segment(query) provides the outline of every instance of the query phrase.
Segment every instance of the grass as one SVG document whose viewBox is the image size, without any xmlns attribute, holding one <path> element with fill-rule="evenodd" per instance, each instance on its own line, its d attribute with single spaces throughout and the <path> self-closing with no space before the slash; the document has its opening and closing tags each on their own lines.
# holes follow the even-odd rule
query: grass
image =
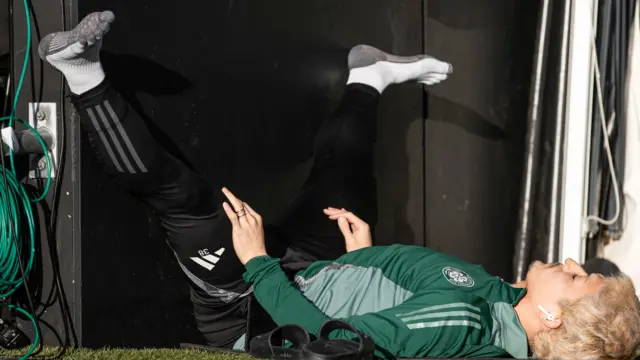
<svg viewBox="0 0 640 360">
<path fill-rule="evenodd" d="M 79 349 L 69 349 L 62 359 L 79 360 L 109 360 L 120 359 L 127 360 L 131 359 L 140 360 L 206 360 L 243 360 L 254 359 L 245 354 L 236 354 L 209 352 L 194 350 L 168 349 L 101 349 L 97 350 Z M 45 348 L 41 353 L 28 359 L 51 359 L 59 353 L 58 349 L 52 348 Z M 6 359 L 19 358 L 26 351 L 8 351 L 0 349 L 0 359 Z"/>
<path fill-rule="evenodd" d="M 237 360 L 249 360 L 253 358 L 245 354 L 234 354 L 207 352 L 195 350 L 165 349 L 144 349 L 140 350 L 132 349 L 103 349 L 97 350 L 77 349 L 73 349 L 68 351 L 62 359 L 79 360 L 111 360 L 118 359 L 127 360 L 131 359 L 140 360 Z M 51 359 L 58 354 L 58 349 L 52 348 L 45 348 L 41 353 L 28 359 Z M 0 350 L 0 359 L 17 359 L 27 351 L 15 351 L 11 352 L 4 350 Z M 637 359 L 640 359 L 640 348 L 636 352 Z"/>
</svg>

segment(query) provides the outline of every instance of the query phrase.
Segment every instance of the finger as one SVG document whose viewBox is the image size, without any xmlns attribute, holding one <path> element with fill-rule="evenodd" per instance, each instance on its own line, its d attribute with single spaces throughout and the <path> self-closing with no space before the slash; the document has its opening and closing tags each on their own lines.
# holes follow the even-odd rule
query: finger
<svg viewBox="0 0 640 360">
<path fill-rule="evenodd" d="M 223 186 L 222 191 L 229 201 L 233 207 L 234 211 L 238 211 L 242 210 L 243 206 L 243 203 L 232 193 L 225 187 L 224 188 Z"/>
<path fill-rule="evenodd" d="M 352 239 L 353 235 L 351 231 L 350 225 L 346 218 L 342 217 L 341 216 L 338 220 L 338 225 L 345 238 L 345 240 L 349 241 Z"/>
<path fill-rule="evenodd" d="M 343 212 L 346 212 L 343 210 L 332 208 L 328 208 L 323 210 L 323 212 L 327 215 L 331 215 Z"/>
<path fill-rule="evenodd" d="M 354 214 L 350 212 L 348 212 L 343 215 L 340 215 L 340 217 L 344 217 L 350 223 L 356 226 L 360 229 L 368 227 L 368 224 Z"/>
<path fill-rule="evenodd" d="M 328 215 L 331 220 L 336 220 L 341 216 L 345 216 L 350 213 L 347 211 L 338 210 L 337 212 Z"/>
<path fill-rule="evenodd" d="M 349 211 L 343 208 L 339 209 L 331 207 L 328 208 L 324 210 L 327 215 L 335 215 L 340 214 L 349 213 Z"/>
<path fill-rule="evenodd" d="M 244 205 L 250 215 L 258 221 L 258 223 L 260 223 L 262 222 L 262 218 L 249 204 L 245 202 Z"/>
<path fill-rule="evenodd" d="M 225 187 L 222 190 L 227 197 L 231 203 L 233 211 L 236 215 L 238 219 L 239 226 L 248 226 L 250 221 L 247 217 L 248 214 L 246 210 L 243 205 L 243 202 L 241 201 L 232 193 Z"/>
<path fill-rule="evenodd" d="M 243 207 L 245 210 L 245 216 L 248 222 L 251 226 L 255 226 L 255 225 L 257 222 L 257 220 L 255 216 L 249 211 L 249 207 L 247 203 L 245 202 L 243 202 Z"/>
<path fill-rule="evenodd" d="M 233 209 L 237 216 L 240 225 L 248 225 L 249 221 L 247 218 L 247 214 L 246 210 L 243 205 L 243 202 L 240 200 L 232 193 L 225 187 L 222 190 L 225 195 L 229 200 Z"/>
<path fill-rule="evenodd" d="M 239 225 L 238 218 L 237 214 L 233 211 L 230 205 L 226 202 L 223 203 L 223 208 L 227 216 L 231 222 L 233 227 L 238 227 Z"/>
<path fill-rule="evenodd" d="M 344 211 L 340 210 L 339 212 L 329 215 L 329 219 L 330 218 L 334 220 L 338 219 L 340 217 L 346 217 L 350 214 L 352 214 L 352 213 L 348 211 Z M 346 219 L 349 220 L 349 218 Z"/>
</svg>

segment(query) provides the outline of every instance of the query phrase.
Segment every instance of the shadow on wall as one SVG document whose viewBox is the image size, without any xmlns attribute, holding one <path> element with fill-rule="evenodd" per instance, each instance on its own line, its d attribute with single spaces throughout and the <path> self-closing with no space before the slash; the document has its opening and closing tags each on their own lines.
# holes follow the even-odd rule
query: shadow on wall
<svg viewBox="0 0 640 360">
<path fill-rule="evenodd" d="M 93 157 L 87 141 L 82 141 L 82 177 L 83 185 L 83 240 L 82 254 L 83 268 L 83 322 L 82 327 L 84 347 L 101 347 L 107 345 L 115 347 L 170 347 L 185 339 L 201 343 L 204 339 L 195 327 L 187 283 L 172 253 L 165 244 L 164 234 L 157 220 L 145 206 L 136 201 L 105 176 L 100 167 Z M 155 137 L 172 154 L 192 166 L 186 153 L 173 142 L 168 132 L 158 126 L 157 122 L 143 110 L 139 97 L 145 95 L 157 97 L 177 96 L 188 91 L 194 86 L 186 77 L 152 60 L 139 56 L 101 51 L 101 59 L 110 82 L 142 117 Z M 163 329 L 150 335 L 148 329 Z M 113 259 L 124 265 L 112 266 Z M 110 269 L 105 272 L 100 269 Z"/>
<path fill-rule="evenodd" d="M 191 79 L 146 57 L 102 51 L 101 56 L 106 71 L 114 86 L 143 116 L 168 147 L 182 159 L 197 167 L 217 168 L 217 166 L 197 166 L 221 159 L 219 155 L 203 153 L 199 150 L 208 149 L 217 142 L 221 154 L 225 152 L 224 144 L 236 140 L 244 145 L 233 149 L 233 155 L 243 161 L 244 167 L 279 171 L 308 160 L 311 155 L 313 137 L 322 120 L 331 113 L 331 107 L 327 105 L 338 100 L 343 90 L 341 80 L 346 79 L 344 68 L 347 50 L 305 49 L 289 49 L 275 48 L 267 50 L 238 48 L 229 51 L 235 54 L 235 61 L 224 66 L 212 66 L 206 76 L 208 89 L 202 89 L 202 79 Z M 166 114 L 160 113 L 147 114 L 151 98 L 174 98 L 179 95 L 194 98 L 188 102 L 195 102 L 207 95 L 212 107 L 209 122 L 224 128 L 225 142 L 220 141 L 219 131 L 213 131 L 210 138 L 181 140 L 179 134 L 191 125 L 183 118 L 168 119 Z M 219 114 L 221 109 L 228 113 L 229 99 L 238 105 L 233 111 L 234 118 L 245 118 L 234 124 Z M 288 146 L 272 146 L 274 137 L 287 138 Z M 291 110 L 298 111 L 309 106 L 304 116 L 288 116 Z M 307 98 L 298 99 L 301 90 L 313 94 Z M 266 108 L 260 103 L 262 99 L 269 99 L 273 104 Z M 262 109 L 261 119 L 255 116 L 255 107 Z M 282 121 L 276 123 L 270 121 L 275 117 Z M 233 174 L 225 174 L 220 176 L 234 178 Z M 245 103 L 238 102 L 244 97 Z"/>
<path fill-rule="evenodd" d="M 188 79 L 177 72 L 147 58 L 134 55 L 124 54 L 117 54 L 103 50 L 100 55 L 105 71 L 111 81 L 125 97 L 130 96 L 141 92 L 155 96 L 166 95 L 174 95 L 181 94 L 194 86 Z"/>
<path fill-rule="evenodd" d="M 193 84 L 184 76 L 161 65 L 147 58 L 125 54 L 116 54 L 106 51 L 102 51 L 100 56 L 106 73 L 113 86 L 132 106 L 142 117 L 152 133 L 162 146 L 174 156 L 180 159 L 192 169 L 194 169 L 193 165 L 183 151 L 179 149 L 166 132 L 161 129 L 145 112 L 135 94 L 142 93 L 157 97 L 161 96 L 182 94 L 192 88 Z"/>
<path fill-rule="evenodd" d="M 486 118 L 471 108 L 464 105 L 455 103 L 451 100 L 434 95 L 431 98 L 439 102 L 439 106 L 441 107 L 443 112 L 450 115 L 446 117 L 433 119 L 433 121 L 447 123 L 456 126 L 465 131 L 476 136 L 489 140 L 495 141 L 504 140 L 507 136 L 506 132 L 501 128 L 492 123 Z"/>
</svg>

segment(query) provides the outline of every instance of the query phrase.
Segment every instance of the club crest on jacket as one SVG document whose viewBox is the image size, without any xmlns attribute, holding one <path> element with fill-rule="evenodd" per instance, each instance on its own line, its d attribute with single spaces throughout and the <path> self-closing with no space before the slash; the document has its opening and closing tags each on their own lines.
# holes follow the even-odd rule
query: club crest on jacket
<svg viewBox="0 0 640 360">
<path fill-rule="evenodd" d="M 442 271 L 445 278 L 452 284 L 457 286 L 470 287 L 474 287 L 474 282 L 473 278 L 463 271 L 455 268 L 449 267 L 445 267 Z"/>
</svg>

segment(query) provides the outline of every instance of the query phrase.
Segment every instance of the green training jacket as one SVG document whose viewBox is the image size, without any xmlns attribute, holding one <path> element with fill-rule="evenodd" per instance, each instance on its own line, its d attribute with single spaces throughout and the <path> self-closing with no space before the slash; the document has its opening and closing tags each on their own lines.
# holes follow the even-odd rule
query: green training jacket
<svg viewBox="0 0 640 360">
<path fill-rule="evenodd" d="M 370 247 L 348 253 L 334 261 L 320 261 L 297 273 L 292 284 L 281 269 L 279 260 L 266 256 L 254 258 L 246 264 L 245 281 L 253 284 L 255 297 L 278 325 L 297 324 L 316 335 L 321 324 L 332 318 L 342 319 L 372 338 L 378 348 L 377 355 L 389 359 L 400 357 L 504 357 L 527 358 L 528 352 L 527 338 L 513 307 L 524 295 L 527 290 L 514 288 L 499 278 L 488 274 L 482 266 L 470 264 L 455 257 L 419 246 L 393 245 Z M 336 331 L 331 336 L 337 338 L 353 338 L 354 334 L 348 331 Z"/>
</svg>

